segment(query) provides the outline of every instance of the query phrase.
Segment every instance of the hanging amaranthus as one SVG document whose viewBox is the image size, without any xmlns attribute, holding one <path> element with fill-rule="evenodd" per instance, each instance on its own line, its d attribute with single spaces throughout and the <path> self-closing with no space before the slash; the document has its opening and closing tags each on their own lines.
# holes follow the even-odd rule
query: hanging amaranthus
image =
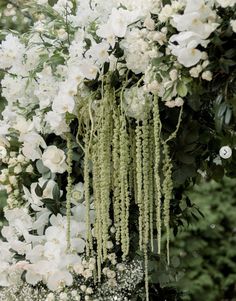
<svg viewBox="0 0 236 301">
<path fill-rule="evenodd" d="M 70 234 L 71 214 L 71 206 L 72 186 L 72 159 L 73 155 L 72 142 L 72 138 L 70 133 L 67 133 L 66 140 L 67 138 L 67 185 L 66 192 L 67 190 L 66 202 L 66 206 L 67 226 L 67 250 L 70 251 L 71 243 Z"/>
<path fill-rule="evenodd" d="M 86 208 L 86 227 L 87 231 L 86 248 L 86 255 L 90 257 L 90 252 L 93 248 L 92 243 L 91 226 L 90 213 L 90 180 L 89 171 L 90 151 L 90 146 L 91 148 L 90 141 L 90 129 L 88 125 L 87 124 L 84 140 L 84 193 Z"/>
<path fill-rule="evenodd" d="M 161 124 L 159 110 L 158 100 L 157 96 L 154 97 L 153 112 L 153 121 L 154 143 L 154 167 L 155 189 L 155 194 L 156 216 L 156 224 L 157 234 L 158 250 L 158 254 L 162 253 L 161 252 L 161 232 L 162 228 L 161 221 L 161 184 L 160 171 L 161 149 L 161 143 L 160 139 L 161 131 Z"/>
<path fill-rule="evenodd" d="M 129 205 L 130 201 L 129 188 L 129 183 L 128 179 L 129 175 L 129 169 L 127 168 L 129 165 L 129 146 L 128 135 L 126 125 L 126 119 L 125 115 L 121 113 L 120 120 L 120 166 L 119 170 L 120 188 L 120 201 L 121 209 L 120 207 L 121 237 L 121 244 L 122 250 L 124 257 L 128 255 L 129 249 L 129 227 L 128 223 L 129 217 Z"/>
<path fill-rule="evenodd" d="M 143 164 L 142 157 L 142 128 L 139 121 L 137 121 L 136 128 L 136 177 L 137 185 L 136 183 L 137 189 L 137 204 L 139 208 L 139 244 L 140 250 L 143 250 L 143 242 L 144 236 L 143 238 L 144 219 L 143 214 L 144 216 L 143 196 L 143 181 L 142 162 Z"/>
<path fill-rule="evenodd" d="M 120 127 L 121 129 L 120 120 L 120 114 L 119 110 L 117 106 L 114 106 L 113 113 L 113 122 L 114 126 L 113 129 L 112 150 L 112 159 L 113 163 L 112 170 L 112 176 L 113 198 L 113 206 L 114 224 L 116 228 L 116 242 L 118 243 L 120 242 L 121 232 L 121 219 L 120 221 L 121 214 L 120 209 L 121 211 L 120 204 L 121 198 L 120 178 L 119 173 L 120 175 Z"/>
<path fill-rule="evenodd" d="M 172 196 L 173 185 L 172 180 L 172 164 L 170 152 L 169 141 L 175 138 L 180 125 L 182 108 L 176 129 L 164 142 L 162 138 L 162 129 L 159 109 L 158 98 L 154 96 L 152 109 L 147 105 L 146 110 L 141 118 L 132 123 L 126 115 L 123 105 L 123 89 L 118 97 L 107 81 L 102 90 L 102 98 L 96 112 L 92 112 L 89 105 L 89 112 L 90 120 L 85 124 L 86 132 L 84 138 L 85 145 L 84 149 L 85 153 L 84 164 L 85 196 L 87 210 L 86 217 L 88 229 L 90 224 L 89 211 L 90 206 L 89 173 L 89 159 L 92 163 L 92 177 L 95 215 L 94 234 L 97 244 L 97 251 L 98 279 L 101 280 L 101 265 L 107 257 L 107 247 L 110 236 L 109 232 L 111 217 L 116 230 L 116 243 L 120 244 L 124 260 L 128 254 L 130 241 L 129 228 L 129 216 L 130 204 L 133 200 L 138 207 L 139 213 L 139 245 L 144 254 L 145 264 L 145 283 L 148 301 L 148 249 L 154 250 L 154 227 L 157 231 L 158 253 L 161 254 L 162 226 L 163 221 L 167 237 L 167 255 L 169 263 L 170 209 L 170 203 Z M 87 256 L 92 248 L 92 239 L 91 234 L 87 233 Z"/>
</svg>

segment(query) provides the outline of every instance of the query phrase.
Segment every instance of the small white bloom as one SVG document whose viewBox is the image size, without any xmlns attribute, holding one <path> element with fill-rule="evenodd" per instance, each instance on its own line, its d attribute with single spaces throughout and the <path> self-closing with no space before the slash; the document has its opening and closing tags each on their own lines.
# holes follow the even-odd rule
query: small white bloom
<svg viewBox="0 0 236 301">
<path fill-rule="evenodd" d="M 210 71 L 204 71 L 202 74 L 202 79 L 204 80 L 211 81 L 212 79 L 212 72 Z"/>
<path fill-rule="evenodd" d="M 7 155 L 7 151 L 5 147 L 4 146 L 0 146 L 0 159 L 2 159 L 6 157 Z"/>
<path fill-rule="evenodd" d="M 173 9 L 171 5 L 168 4 L 164 6 L 161 11 L 159 15 L 158 16 L 158 17 L 160 21 L 161 22 L 165 22 L 171 17 L 173 13 Z"/>
<path fill-rule="evenodd" d="M 53 293 L 49 293 L 45 301 L 55 301 L 55 295 Z"/>
<path fill-rule="evenodd" d="M 224 8 L 228 7 L 232 7 L 236 4 L 236 0 L 217 0 L 217 1 L 221 7 L 222 6 Z"/>
<path fill-rule="evenodd" d="M 235 34 L 236 32 L 236 20 L 232 20 L 231 19 L 230 24 Z"/>
<path fill-rule="evenodd" d="M 219 153 L 221 158 L 225 159 L 229 159 L 232 155 L 232 149 L 228 146 L 225 146 L 221 147 L 221 148 Z"/>
<path fill-rule="evenodd" d="M 81 182 L 80 182 L 75 185 L 74 186 L 72 190 L 72 198 L 71 202 L 76 205 L 78 205 L 78 201 L 79 202 L 83 199 L 84 193 L 84 184 Z"/>
<path fill-rule="evenodd" d="M 184 102 L 184 101 L 181 97 L 177 97 L 174 102 L 175 102 L 175 106 L 179 107 L 183 106 Z"/>
<path fill-rule="evenodd" d="M 73 283 L 73 278 L 71 274 L 67 271 L 58 271 L 55 273 L 50 275 L 47 281 L 47 285 L 48 287 L 51 291 L 55 291 L 66 286 L 71 286 Z"/>
<path fill-rule="evenodd" d="M 14 173 L 18 175 L 19 174 L 22 172 L 22 168 L 20 164 L 18 164 L 14 169 Z"/>
<path fill-rule="evenodd" d="M 34 169 L 32 165 L 28 165 L 26 169 L 26 172 L 29 173 L 33 173 Z"/>
<path fill-rule="evenodd" d="M 175 101 L 171 100 L 172 101 L 167 101 L 166 100 L 165 105 L 170 108 L 174 108 L 176 105 Z"/>
<path fill-rule="evenodd" d="M 170 74 L 170 79 L 173 81 L 177 80 L 178 76 L 178 71 L 175 69 L 174 69 L 170 71 L 169 76 Z"/>
</svg>

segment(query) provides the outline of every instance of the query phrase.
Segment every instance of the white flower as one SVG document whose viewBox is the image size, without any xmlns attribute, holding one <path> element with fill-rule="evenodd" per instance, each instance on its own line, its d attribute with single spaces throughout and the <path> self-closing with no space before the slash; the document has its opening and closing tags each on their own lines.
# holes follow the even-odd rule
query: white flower
<svg viewBox="0 0 236 301">
<path fill-rule="evenodd" d="M 48 0 L 37 0 L 37 4 L 42 5 L 48 4 Z"/>
<path fill-rule="evenodd" d="M 144 87 L 136 88 L 138 87 L 133 87 L 125 90 L 124 95 L 124 103 L 127 115 L 134 118 L 138 119 L 142 119 L 143 115 L 144 114 L 146 109 L 150 106 L 150 95 L 145 92 L 143 88 Z"/>
<path fill-rule="evenodd" d="M 7 151 L 5 147 L 0 145 L 0 160 L 6 157 L 7 155 Z"/>
<path fill-rule="evenodd" d="M 59 288 L 63 288 L 65 286 L 71 286 L 73 283 L 73 278 L 71 274 L 67 271 L 57 271 L 57 272 L 49 276 L 48 280 L 47 281 L 47 285 L 48 287 L 51 291 L 55 291 L 59 289 Z"/>
<path fill-rule="evenodd" d="M 160 21 L 161 22 L 165 22 L 171 17 L 173 13 L 173 9 L 171 5 L 168 4 L 164 6 L 161 11 L 159 15 L 158 16 L 158 17 Z"/>
<path fill-rule="evenodd" d="M 9 273 L 9 263 L 5 262 L 1 260 L 0 265 L 0 286 L 4 286 L 2 287 L 8 286 L 10 285 L 8 277 Z"/>
<path fill-rule="evenodd" d="M 191 76 L 195 78 L 199 77 L 199 75 L 202 71 L 202 66 L 201 65 L 197 65 L 197 66 L 190 69 L 189 72 Z"/>
<path fill-rule="evenodd" d="M 177 97 L 175 100 L 175 106 L 179 107 L 183 106 L 184 102 L 184 101 L 181 97 Z"/>
<path fill-rule="evenodd" d="M 129 22 L 128 15 L 128 11 L 123 9 L 119 9 L 113 8 L 112 11 L 110 18 L 110 24 L 113 31 L 114 35 L 121 38 L 125 36 Z"/>
<path fill-rule="evenodd" d="M 144 26 L 148 29 L 150 30 L 154 30 L 155 28 L 155 23 L 153 19 L 151 18 L 151 14 L 149 14 L 146 18 L 144 22 Z"/>
<path fill-rule="evenodd" d="M 88 59 L 84 59 L 80 62 L 79 67 L 80 70 L 82 75 L 86 78 L 90 80 L 94 80 L 97 76 L 99 70 L 97 66 L 94 64 L 92 60 Z"/>
<path fill-rule="evenodd" d="M 166 100 L 165 105 L 170 108 L 174 108 L 176 105 L 175 101 L 171 100 L 172 101 L 167 101 Z"/>
<path fill-rule="evenodd" d="M 31 133 L 24 134 L 20 136 L 20 141 L 24 143 L 23 146 L 22 151 L 24 156 L 29 159 L 33 161 L 37 160 L 35 159 L 40 159 L 42 155 L 42 152 L 40 147 L 44 148 L 48 147 L 47 146 L 43 138 L 38 133 L 34 132 L 29 132 Z"/>
<path fill-rule="evenodd" d="M 74 109 L 75 105 L 75 101 L 73 95 L 71 95 L 63 92 L 61 93 L 60 93 L 54 98 L 52 106 L 53 111 L 54 111 L 57 113 L 62 114 L 67 112 L 72 113 Z"/>
<path fill-rule="evenodd" d="M 201 51 L 195 48 L 196 47 L 191 47 L 191 45 L 187 46 L 189 47 L 180 48 L 182 47 L 176 47 L 172 49 L 172 53 L 177 56 L 179 63 L 186 67 L 190 67 L 196 65 L 201 59 Z"/>
<path fill-rule="evenodd" d="M 84 192 L 84 187 L 83 183 L 80 182 L 78 183 L 77 184 L 73 186 L 72 193 L 72 198 L 71 202 L 76 205 L 82 200 L 83 200 Z"/>
<path fill-rule="evenodd" d="M 232 20 L 231 19 L 230 24 L 234 32 L 236 33 L 236 20 Z"/>
<path fill-rule="evenodd" d="M 10 35 L 7 35 L 5 40 L 1 42 L 0 49 L 0 64 L 1 68 L 5 69 L 10 67 L 16 63 L 21 61 L 25 52 L 25 47 L 24 45 L 20 43 L 19 38 L 12 35 L 12 34 L 8 34 Z"/>
<path fill-rule="evenodd" d="M 202 79 L 204 80 L 211 81 L 212 80 L 212 76 L 213 76 L 211 71 L 204 71 L 202 74 Z"/>
<path fill-rule="evenodd" d="M 222 6 L 224 8 L 228 7 L 232 7 L 236 4 L 236 0 L 217 0 L 217 1 L 221 7 Z"/>
<path fill-rule="evenodd" d="M 66 170 L 67 166 L 65 160 L 66 162 L 66 157 L 64 152 L 60 149 L 59 150 L 56 146 L 52 145 L 47 147 L 42 156 L 42 161 L 44 165 L 45 166 L 51 170 L 51 172 L 56 173 L 64 173 Z"/>
<path fill-rule="evenodd" d="M 96 32 L 98 36 L 106 39 L 109 44 L 110 44 L 112 48 L 115 46 L 116 38 L 110 25 L 111 24 L 102 24 L 102 26 L 101 24 Z"/>
<path fill-rule="evenodd" d="M 100 42 L 102 43 L 92 45 L 92 46 L 86 53 L 86 57 L 91 58 L 95 61 L 97 61 L 100 65 L 104 64 L 104 63 L 109 61 L 109 55 L 108 51 L 110 47 L 109 43 L 107 42 Z"/>
</svg>

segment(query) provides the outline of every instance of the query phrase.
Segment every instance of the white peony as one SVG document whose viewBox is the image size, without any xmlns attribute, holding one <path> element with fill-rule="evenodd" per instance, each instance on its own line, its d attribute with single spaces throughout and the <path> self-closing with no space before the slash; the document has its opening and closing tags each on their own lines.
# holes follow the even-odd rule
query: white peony
<svg viewBox="0 0 236 301">
<path fill-rule="evenodd" d="M 47 147 L 42 156 L 42 161 L 44 165 L 45 166 L 51 170 L 51 172 L 56 173 L 63 173 L 65 172 L 67 167 L 66 162 L 66 157 L 65 152 L 53 145 Z"/>
</svg>

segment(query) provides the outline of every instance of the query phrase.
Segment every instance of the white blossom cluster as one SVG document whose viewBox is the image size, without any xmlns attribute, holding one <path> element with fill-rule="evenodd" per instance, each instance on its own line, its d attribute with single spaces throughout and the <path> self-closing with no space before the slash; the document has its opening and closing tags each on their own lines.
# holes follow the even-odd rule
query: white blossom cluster
<svg viewBox="0 0 236 301">
<path fill-rule="evenodd" d="M 71 252 L 67 253 L 66 226 L 66 218 L 60 214 L 52 215 L 47 208 L 42 208 L 39 199 L 37 205 L 35 200 L 30 205 L 37 211 L 36 218 L 32 218 L 26 208 L 17 208 L 9 210 L 5 210 L 5 216 L 9 224 L 3 227 L 2 234 L 6 241 L 1 241 L 0 250 L 1 257 L 0 268 L 0 286 L 10 286 L 14 284 L 20 283 L 23 272 L 25 273 L 25 278 L 26 282 L 32 285 L 42 282 L 46 284 L 50 291 L 54 291 L 61 289 L 65 286 L 72 286 L 73 282 L 73 275 L 78 273 L 78 267 L 81 263 L 85 247 L 86 227 L 84 219 L 84 213 L 85 209 L 83 204 L 79 204 L 72 209 L 73 214 L 71 221 Z M 16 254 L 23 259 L 17 261 L 14 257 Z M 48 220 L 50 224 L 45 230 Z M 49 193 L 50 188 L 46 187 Z M 89 273 L 91 278 L 92 272 Z M 51 182 L 48 186 L 52 185 Z"/>
</svg>

